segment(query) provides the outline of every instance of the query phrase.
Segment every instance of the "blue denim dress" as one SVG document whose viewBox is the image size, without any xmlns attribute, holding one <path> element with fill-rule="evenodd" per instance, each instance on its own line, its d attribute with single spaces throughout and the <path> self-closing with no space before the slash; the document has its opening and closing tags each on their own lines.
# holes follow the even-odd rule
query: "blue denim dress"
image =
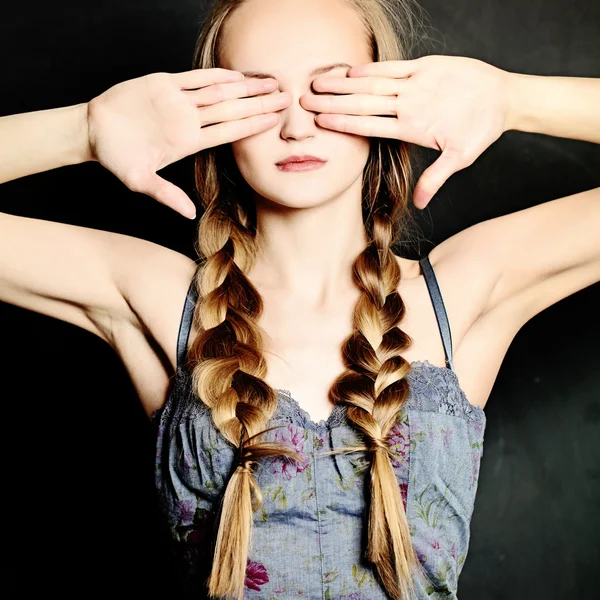
<svg viewBox="0 0 600 600">
<path fill-rule="evenodd" d="M 346 416 L 346 405 L 336 405 L 330 417 L 315 424 L 287 390 L 277 390 L 278 407 L 267 427 L 280 426 L 264 435 L 263 439 L 291 445 L 304 458 L 299 463 L 277 457 L 264 458 L 254 473 L 263 495 L 263 504 L 254 515 L 253 531 L 246 571 L 244 599 L 261 600 L 304 598 L 312 600 L 389 600 L 371 565 L 364 558 L 366 543 L 366 501 L 369 471 L 366 452 L 321 456 L 326 450 L 364 443 Z M 439 288 L 427 256 L 420 263 L 434 307 L 446 355 L 446 367 L 441 367 L 415 360 L 407 377 L 411 392 L 387 440 L 394 454 L 393 464 L 408 520 L 413 543 L 426 575 L 416 574 L 417 599 L 456 599 L 458 580 L 468 552 L 471 519 L 477 487 L 486 419 L 483 410 L 469 403 L 453 370 L 450 328 Z M 180 570 L 183 596 L 196 599 L 208 598 L 205 583 L 210 571 L 220 501 L 229 478 L 236 466 L 237 450 L 219 432 L 211 421 L 210 410 L 193 394 L 190 375 L 183 366 L 196 295 L 192 284 L 186 299 L 178 341 L 178 368 L 167 403 L 154 414 L 156 441 L 155 480 L 159 501 L 167 520 Z"/>
</svg>

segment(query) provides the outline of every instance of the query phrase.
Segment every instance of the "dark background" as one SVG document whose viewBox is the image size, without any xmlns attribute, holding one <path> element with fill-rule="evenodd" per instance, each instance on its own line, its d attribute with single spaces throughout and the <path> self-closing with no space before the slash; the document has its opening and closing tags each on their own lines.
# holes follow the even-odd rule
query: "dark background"
<svg viewBox="0 0 600 600">
<path fill-rule="evenodd" d="M 140 597 L 174 596 L 153 494 L 151 429 L 122 365 L 107 344 L 76 327 L 2 303 L 0 307 L 0 396 L 2 411 L 2 548 L 10 557 L 8 568 L 17 585 L 14 598 L 59 591 L 64 597 L 134 594 Z M 596 284 L 547 309 L 522 328 L 508 352 L 486 408 L 488 422 L 479 488 L 472 524 L 470 551 L 460 581 L 460 600 L 514 600 L 586 598 L 595 587 L 599 558 L 600 392 L 599 308 L 600 288 Z M 110 2 L 34 2 L 5 4 L 0 17 L 0 55 L 2 59 L 0 116 L 85 102 L 120 81 L 158 71 L 187 71 L 206 2 L 139 0 Z M 600 77 L 600 3 L 594 0 L 422 0 L 429 17 L 428 41 L 419 52 L 455 54 L 479 58 L 505 69 L 530 74 Z M 423 214 L 416 211 L 425 241 L 404 254 L 415 259 L 452 234 L 477 222 L 600 185 L 600 149 L 591 143 L 509 131 L 469 168 L 452 176 Z M 98 163 L 85 163 L 6 182 L 0 189 L 1 212 L 105 229 L 151 240 L 192 256 L 196 225 L 146 196 L 132 192 Z M 192 157 L 164 169 L 161 174 L 193 195 Z M 425 163 L 436 157 L 434 151 L 422 151 Z"/>
</svg>

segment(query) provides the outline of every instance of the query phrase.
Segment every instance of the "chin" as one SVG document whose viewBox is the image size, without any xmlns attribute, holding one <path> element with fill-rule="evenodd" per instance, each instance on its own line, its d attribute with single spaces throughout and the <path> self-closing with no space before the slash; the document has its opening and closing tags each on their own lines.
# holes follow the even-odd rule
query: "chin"
<svg viewBox="0 0 600 600">
<path fill-rule="evenodd" d="M 293 209 L 310 208 L 324 205 L 334 200 L 344 193 L 345 189 L 337 189 L 326 190 L 324 185 L 303 185 L 300 181 L 293 184 L 287 184 L 285 189 L 279 190 L 259 188 L 253 188 L 255 191 L 255 201 L 264 205 L 270 204 Z"/>
</svg>

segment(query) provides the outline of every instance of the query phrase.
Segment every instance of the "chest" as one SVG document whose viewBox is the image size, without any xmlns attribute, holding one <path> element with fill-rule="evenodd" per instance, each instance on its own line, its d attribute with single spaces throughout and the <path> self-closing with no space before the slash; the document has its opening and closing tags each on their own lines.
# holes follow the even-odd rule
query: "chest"
<svg viewBox="0 0 600 600">
<path fill-rule="evenodd" d="M 264 354 L 268 367 L 267 383 L 273 388 L 286 390 L 310 416 L 313 422 L 329 419 L 334 406 L 329 393 L 334 381 L 346 370 L 343 354 L 343 347 L 353 327 L 356 298 L 349 297 L 336 306 L 322 310 L 308 310 L 300 305 L 291 305 L 275 301 L 265 304 L 271 308 L 264 310 L 259 322 L 264 338 L 265 350 Z M 426 290 L 418 290 L 408 284 L 403 293 L 406 313 L 398 327 L 411 337 L 411 345 L 402 352 L 403 358 L 408 361 L 427 359 L 434 364 L 444 366 L 444 352 L 436 320 Z"/>
</svg>

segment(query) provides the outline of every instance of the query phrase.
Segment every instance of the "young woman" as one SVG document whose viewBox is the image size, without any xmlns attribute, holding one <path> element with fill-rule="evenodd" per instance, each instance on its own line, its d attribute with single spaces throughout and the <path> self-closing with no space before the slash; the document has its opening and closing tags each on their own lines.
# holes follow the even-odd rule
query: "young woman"
<svg viewBox="0 0 600 600">
<path fill-rule="evenodd" d="M 96 159 L 134 191 L 143 192 L 188 217 L 196 216 L 191 198 L 155 173 L 165 166 L 196 152 L 196 180 L 203 210 L 198 229 L 198 262 L 147 241 L 102 231 L 2 214 L 0 220 L 0 300 L 75 324 L 102 338 L 119 354 L 157 431 L 156 482 L 190 597 L 261 598 L 455 598 L 459 576 L 466 557 L 485 428 L 485 405 L 508 346 L 523 324 L 550 305 L 600 279 L 600 190 L 590 190 L 477 224 L 444 241 L 418 262 L 396 255 L 391 247 L 409 235 L 410 143 L 440 149 L 441 157 L 420 176 L 411 197 L 422 209 L 450 175 L 471 163 L 506 130 L 513 129 L 600 142 L 600 88 L 598 80 L 518 75 L 469 58 L 432 56 L 407 61 L 411 8 L 405 0 L 217 0 L 199 37 L 192 72 L 154 74 L 119 84 L 85 104 L 0 118 L 0 181 L 67 165 Z"/>
</svg>

